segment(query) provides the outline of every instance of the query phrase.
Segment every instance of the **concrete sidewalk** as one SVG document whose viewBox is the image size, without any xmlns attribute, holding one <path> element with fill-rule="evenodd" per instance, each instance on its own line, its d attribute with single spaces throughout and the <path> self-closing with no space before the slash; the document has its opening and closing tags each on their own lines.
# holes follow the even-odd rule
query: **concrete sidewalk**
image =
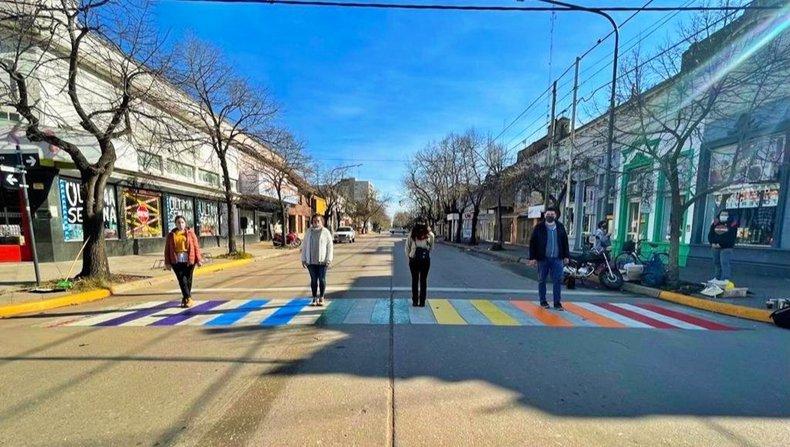
<svg viewBox="0 0 790 447">
<path fill-rule="evenodd" d="M 779 298 L 786 297 L 783 292 L 790 288 L 790 279 L 765 276 L 755 276 L 741 277 L 735 272 L 734 282 L 740 286 L 749 287 L 750 294 L 743 298 L 712 298 L 698 294 L 690 295 L 695 297 L 719 303 L 726 303 L 760 309 L 765 309 L 765 301 L 772 298 Z M 516 245 L 506 244 L 504 251 L 491 251 L 491 243 L 483 242 L 475 246 L 471 246 L 464 244 L 450 243 L 445 241 L 444 243 L 463 249 L 472 251 L 485 256 L 504 261 L 526 263 L 529 255 L 528 247 Z M 681 280 L 690 283 L 701 283 L 709 280 L 712 273 L 700 268 L 681 268 Z"/>
</svg>

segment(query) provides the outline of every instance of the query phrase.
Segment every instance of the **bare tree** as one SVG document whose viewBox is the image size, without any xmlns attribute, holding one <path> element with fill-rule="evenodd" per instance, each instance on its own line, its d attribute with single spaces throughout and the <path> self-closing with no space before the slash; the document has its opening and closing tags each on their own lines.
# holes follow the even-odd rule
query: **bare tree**
<svg viewBox="0 0 790 447">
<path fill-rule="evenodd" d="M 191 37 L 180 45 L 177 52 L 182 62 L 171 74 L 173 81 L 186 92 L 197 105 L 181 104 L 190 111 L 191 123 L 201 131 L 192 139 L 192 143 L 210 146 L 220 165 L 225 203 L 228 210 L 228 253 L 237 252 L 236 242 L 234 194 L 229 168 L 229 155 L 234 151 L 254 151 L 258 144 L 252 137 L 264 142 L 273 139 L 274 132 L 272 122 L 278 110 L 266 90 L 251 85 L 249 81 L 235 73 L 233 66 L 217 48 Z M 266 160 L 267 154 L 256 154 Z"/>
<path fill-rule="evenodd" d="M 361 199 L 352 202 L 350 208 L 350 213 L 352 217 L 361 227 L 363 232 L 367 231 L 368 225 L 372 218 L 381 212 L 385 211 L 386 205 L 390 202 L 391 198 L 387 196 L 380 197 L 376 190 L 371 190 Z"/>
<path fill-rule="evenodd" d="M 327 204 L 325 214 L 325 218 L 330 229 L 334 231 L 339 221 L 340 215 L 340 203 L 345 200 L 341 180 L 347 177 L 349 170 L 354 166 L 337 166 L 334 167 L 315 170 L 315 175 L 314 186 L 318 195 L 325 199 Z"/>
<path fill-rule="evenodd" d="M 9 81 L 0 81 L 0 106 L 10 107 L 21 115 L 26 137 L 33 142 L 43 142 L 61 149 L 70 157 L 80 174 L 84 201 L 83 226 L 86 243 L 80 277 L 106 277 L 110 274 L 104 235 L 104 192 L 117 158 L 116 145 L 119 140 L 132 138 L 136 125 L 142 121 L 156 121 L 163 115 L 153 105 L 161 102 L 154 87 L 164 71 L 167 61 L 155 33 L 148 27 L 149 11 L 147 2 L 48 0 L 17 0 L 0 3 L 0 70 L 8 75 Z M 41 98 L 42 90 L 54 91 L 56 95 L 63 95 L 69 111 L 58 110 Z M 85 143 L 93 139 L 98 150 Z"/>
</svg>

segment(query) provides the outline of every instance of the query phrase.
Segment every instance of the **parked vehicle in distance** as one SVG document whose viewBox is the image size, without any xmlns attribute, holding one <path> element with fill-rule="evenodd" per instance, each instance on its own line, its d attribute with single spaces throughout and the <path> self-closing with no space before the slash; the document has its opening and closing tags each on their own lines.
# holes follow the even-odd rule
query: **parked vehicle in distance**
<svg viewBox="0 0 790 447">
<path fill-rule="evenodd" d="M 352 227 L 342 226 L 343 227 L 338 227 L 334 234 L 333 238 L 335 243 L 349 242 L 351 243 L 355 242 L 356 231 Z"/>
<path fill-rule="evenodd" d="M 404 228 L 400 227 L 395 227 L 397 228 L 390 228 L 389 233 L 390 231 L 390 235 L 397 235 L 395 234 L 406 235 L 408 232 L 408 230 Z"/>
</svg>

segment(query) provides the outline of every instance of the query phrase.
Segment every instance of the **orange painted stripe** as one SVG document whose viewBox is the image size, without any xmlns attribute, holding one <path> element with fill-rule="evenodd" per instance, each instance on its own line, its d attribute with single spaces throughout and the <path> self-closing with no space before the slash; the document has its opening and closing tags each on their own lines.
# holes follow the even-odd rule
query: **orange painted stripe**
<svg viewBox="0 0 790 447">
<path fill-rule="evenodd" d="M 563 303 L 563 307 L 567 310 L 572 312 L 602 327 L 613 328 L 622 328 L 627 326 L 619 322 L 595 313 L 589 310 L 571 303 Z"/>
<path fill-rule="evenodd" d="M 537 319 L 548 326 L 563 327 L 573 327 L 573 324 L 557 315 L 557 312 L 543 309 L 542 307 L 527 301 L 510 301 L 511 304 L 531 316 Z"/>
</svg>

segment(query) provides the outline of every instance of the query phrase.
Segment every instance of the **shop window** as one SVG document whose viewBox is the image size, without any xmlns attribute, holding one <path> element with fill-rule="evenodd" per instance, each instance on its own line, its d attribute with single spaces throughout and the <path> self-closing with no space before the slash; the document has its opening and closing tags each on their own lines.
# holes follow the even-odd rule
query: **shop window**
<svg viewBox="0 0 790 447">
<path fill-rule="evenodd" d="M 208 171 L 202 169 L 198 169 L 199 178 L 203 183 L 219 188 L 220 186 L 220 176 L 216 173 Z"/>
<path fill-rule="evenodd" d="M 163 172 L 162 157 L 159 155 L 144 151 L 138 150 L 138 161 L 139 169 L 143 172 L 149 173 L 160 174 Z"/>
<path fill-rule="evenodd" d="M 191 180 L 194 180 L 195 172 L 195 167 L 175 160 L 167 159 L 165 163 L 165 170 L 169 173 L 175 174 L 180 177 Z"/>
</svg>

